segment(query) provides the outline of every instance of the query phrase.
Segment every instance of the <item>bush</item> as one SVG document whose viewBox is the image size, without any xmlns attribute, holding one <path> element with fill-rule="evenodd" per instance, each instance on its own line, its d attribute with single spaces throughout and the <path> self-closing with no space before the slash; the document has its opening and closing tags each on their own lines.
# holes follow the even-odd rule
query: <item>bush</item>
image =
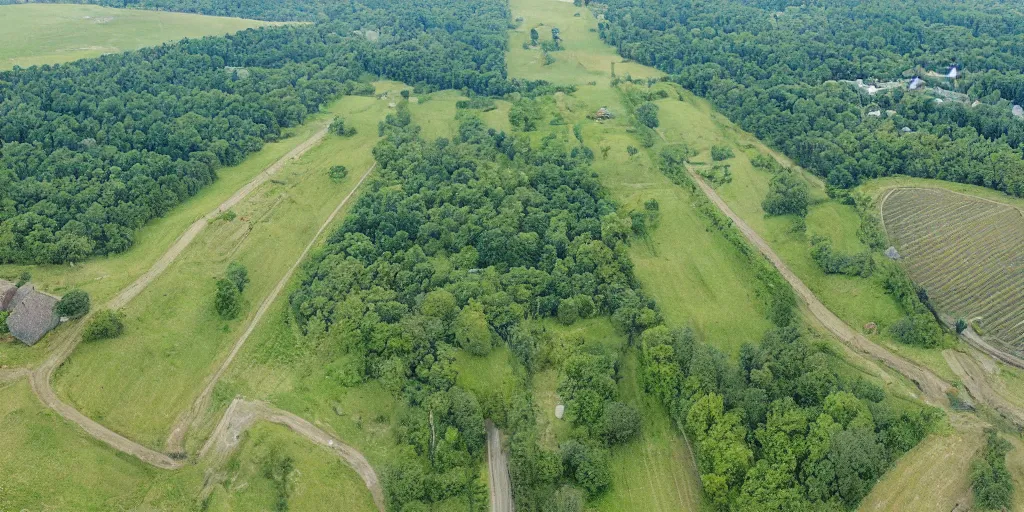
<svg viewBox="0 0 1024 512">
<path fill-rule="evenodd" d="M 346 166 L 342 165 L 332 166 L 329 170 L 329 176 L 332 182 L 338 183 L 347 177 L 348 172 Z"/>
<path fill-rule="evenodd" d="M 642 125 L 653 129 L 659 126 L 658 114 L 659 110 L 657 105 L 649 101 L 641 104 L 635 111 L 637 119 Z"/>
<path fill-rule="evenodd" d="M 27 271 L 25 271 L 20 274 L 18 281 L 16 282 L 16 286 L 20 288 L 26 284 L 31 280 L 31 274 Z"/>
<path fill-rule="evenodd" d="M 221 317 L 225 319 L 232 319 L 237 317 L 241 309 L 241 299 L 238 287 L 234 282 L 229 279 L 224 278 L 218 280 L 216 284 L 217 289 L 215 297 L 215 306 L 216 310 Z"/>
<path fill-rule="evenodd" d="M 840 274 L 852 276 L 870 277 L 874 270 L 874 261 L 869 251 L 853 255 L 842 254 L 833 249 L 831 240 L 826 237 L 816 235 L 811 238 L 811 257 L 826 274 Z"/>
<path fill-rule="evenodd" d="M 768 194 L 762 203 L 762 207 L 769 216 L 792 214 L 806 217 L 809 203 L 809 192 L 807 184 L 792 171 L 786 170 L 776 174 L 771 180 Z"/>
<path fill-rule="evenodd" d="M 65 295 L 57 304 L 55 308 L 56 313 L 61 317 L 66 317 L 74 319 L 80 318 L 89 312 L 90 308 L 90 297 L 86 292 L 79 290 L 73 290 Z"/>
<path fill-rule="evenodd" d="M 5 335 L 9 333 L 9 329 L 6 322 L 9 316 L 10 312 L 4 311 L 0 311 L 0 335 Z"/>
<path fill-rule="evenodd" d="M 354 127 L 346 126 L 343 117 L 336 117 L 329 127 L 330 132 L 340 136 L 347 137 L 354 136 L 357 132 Z"/>
<path fill-rule="evenodd" d="M 714 161 L 720 161 L 735 157 L 735 155 L 732 149 L 727 146 L 720 146 L 716 145 L 711 147 L 711 156 Z"/>
<path fill-rule="evenodd" d="M 88 342 L 115 338 L 120 336 L 123 332 L 124 328 L 124 319 L 123 314 L 114 311 L 104 310 L 95 314 L 86 327 L 83 334 L 83 341 Z"/>
<path fill-rule="evenodd" d="M 244 291 L 250 281 L 246 267 L 236 261 L 237 262 L 231 262 L 228 267 L 226 273 L 226 278 L 234 284 L 240 293 Z"/>
</svg>

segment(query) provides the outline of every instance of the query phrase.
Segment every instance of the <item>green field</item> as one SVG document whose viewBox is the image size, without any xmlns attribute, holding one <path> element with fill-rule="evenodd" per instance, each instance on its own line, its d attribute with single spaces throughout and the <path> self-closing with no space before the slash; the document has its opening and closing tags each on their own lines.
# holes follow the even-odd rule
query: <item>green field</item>
<svg viewBox="0 0 1024 512">
<path fill-rule="evenodd" d="M 54 64 L 132 50 L 176 40 L 232 33 L 250 28 L 274 24 L 262 21 L 178 13 L 108 8 L 89 5 L 42 4 L 0 5 L 0 70 L 46 64 Z"/>
<path fill-rule="evenodd" d="M 330 136 L 298 160 L 290 163 L 233 210 L 237 218 L 215 220 L 157 280 L 123 310 L 128 318 L 125 335 L 118 339 L 81 345 L 56 375 L 56 389 L 86 415 L 152 448 L 162 448 L 171 424 L 196 397 L 256 311 L 262 299 L 270 293 L 326 219 L 374 161 L 369 151 L 376 137 L 376 122 L 383 117 L 386 103 L 371 97 L 346 97 L 332 105 L 328 112 L 341 115 L 360 132 L 352 138 Z M 238 320 L 224 322 L 213 309 L 214 281 L 231 261 L 239 261 L 249 269 L 251 282 L 243 295 L 244 311 Z M 326 169 L 339 163 L 347 166 L 351 173 L 341 184 L 331 183 Z M 141 403 L 160 404 L 153 407 L 139 407 Z"/>
</svg>

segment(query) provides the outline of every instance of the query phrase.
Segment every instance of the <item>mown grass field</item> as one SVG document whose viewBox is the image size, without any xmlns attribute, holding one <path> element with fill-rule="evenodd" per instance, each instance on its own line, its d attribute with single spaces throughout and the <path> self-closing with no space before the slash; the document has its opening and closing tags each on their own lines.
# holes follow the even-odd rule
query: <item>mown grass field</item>
<svg viewBox="0 0 1024 512">
<path fill-rule="evenodd" d="M 140 10 L 118 9 L 89 5 L 53 4 L 0 5 L 0 70 L 46 64 L 55 64 L 137 49 L 182 39 L 227 34 L 255 27 L 278 24 L 255 20 L 177 13 Z"/>
<path fill-rule="evenodd" d="M 297 161 L 290 163 L 233 210 L 237 218 L 214 220 L 170 268 L 124 309 L 128 319 L 124 337 L 97 343 L 82 344 L 57 374 L 55 384 L 59 392 L 88 416 L 152 448 L 161 448 L 175 418 L 193 401 L 264 299 L 294 262 L 328 216 L 374 162 L 370 150 L 376 137 L 376 122 L 383 117 L 386 103 L 371 97 L 346 97 L 332 105 L 328 112 L 341 115 L 360 132 L 348 139 L 331 135 Z M 238 320 L 223 321 L 213 309 L 214 282 L 232 261 L 239 261 L 249 269 L 251 282 L 243 295 L 244 309 Z M 339 184 L 332 183 L 327 174 L 329 167 L 340 164 L 348 166 L 349 176 Z"/>
<path fill-rule="evenodd" d="M 912 278 L 925 289 L 939 310 L 953 318 L 962 318 L 976 322 L 982 333 L 1010 351 L 1020 353 L 1024 335 L 1024 300 L 1024 258 L 1019 249 L 1024 243 L 1024 219 L 1019 209 L 1008 204 L 934 188 L 895 188 L 885 195 L 880 205 L 886 230 L 898 249 Z"/>
<path fill-rule="evenodd" d="M 77 511 L 144 510 L 186 511 L 200 509 L 200 497 L 210 475 L 208 511 L 273 510 L 279 492 L 264 471 L 274 462 L 290 458 L 294 468 L 289 478 L 291 488 L 289 502 L 293 510 L 328 511 L 343 509 L 358 512 L 376 511 L 371 496 L 356 473 L 325 449 L 311 446 L 303 439 L 282 427 L 259 423 L 246 433 L 239 447 L 223 465 L 214 468 L 202 462 L 171 473 L 154 469 L 129 456 L 118 453 L 82 433 L 79 429 L 43 407 L 33 395 L 26 379 L 0 387 L 0 454 L 0 510 L 58 510 Z"/>
</svg>

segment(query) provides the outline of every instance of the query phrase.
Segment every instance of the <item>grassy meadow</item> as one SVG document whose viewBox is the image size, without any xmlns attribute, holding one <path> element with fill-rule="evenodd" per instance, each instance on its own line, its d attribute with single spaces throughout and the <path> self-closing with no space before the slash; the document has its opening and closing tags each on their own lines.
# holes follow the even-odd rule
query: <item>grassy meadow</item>
<svg viewBox="0 0 1024 512">
<path fill-rule="evenodd" d="M 273 510 L 279 495 L 277 485 L 266 476 L 266 470 L 286 459 L 291 461 L 289 504 L 296 510 L 325 511 L 341 509 L 354 512 L 376 511 L 371 496 L 357 474 L 324 447 L 310 447 L 308 442 L 280 426 L 258 423 L 246 433 L 238 449 L 221 466 L 189 465 L 179 471 L 167 472 L 151 468 L 133 457 L 116 452 L 85 434 L 39 403 L 24 379 L 0 388 L 0 452 L 5 454 L 0 460 L 0 510 L 46 510 L 77 511 L 144 510 L 184 511 L 200 510 L 200 495 L 210 495 L 203 510 L 226 511 Z"/>
<path fill-rule="evenodd" d="M 0 70 L 36 65 L 55 64 L 137 49 L 182 39 L 227 34 L 251 28 L 275 24 L 256 20 L 143 10 L 109 8 L 91 5 L 55 4 L 18 4 L 0 6 Z"/>
<path fill-rule="evenodd" d="M 265 298 L 292 265 L 324 221 L 374 162 L 370 150 L 376 137 L 376 122 L 383 117 L 387 104 L 372 97 L 346 97 L 331 106 L 328 113 L 341 115 L 360 132 L 349 139 L 331 135 L 298 160 L 290 162 L 270 181 L 262 185 L 234 209 L 235 217 L 215 219 L 165 272 L 123 310 L 128 319 L 125 334 L 117 339 L 81 345 L 57 374 L 55 385 L 59 392 L 86 415 L 152 448 L 161 448 L 172 423 L 202 390 L 207 377 L 215 370 Z M 214 282 L 232 261 L 239 261 L 248 268 L 251 282 L 243 295 L 244 309 L 238 320 L 224 321 L 213 309 Z M 330 166 L 344 164 L 350 173 L 341 183 L 333 183 L 326 173 Z M 151 403 L 153 407 L 138 407 L 139 403 Z"/>
</svg>

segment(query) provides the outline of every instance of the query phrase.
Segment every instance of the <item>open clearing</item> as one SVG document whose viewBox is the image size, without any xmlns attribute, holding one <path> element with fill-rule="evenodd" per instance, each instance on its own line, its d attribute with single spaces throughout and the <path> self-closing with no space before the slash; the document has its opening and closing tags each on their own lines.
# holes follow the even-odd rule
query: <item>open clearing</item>
<svg viewBox="0 0 1024 512">
<path fill-rule="evenodd" d="M 924 288 L 939 310 L 952 317 L 978 321 L 982 334 L 1020 356 L 1024 342 L 1024 256 L 1019 249 L 1024 243 L 1024 220 L 1019 209 L 1011 205 L 939 189 L 911 188 L 897 188 L 885 195 L 880 205 L 886 230 L 904 259 L 911 277 Z"/>
<path fill-rule="evenodd" d="M 146 446 L 162 450 L 171 423 L 197 398 L 205 381 L 227 354 L 232 340 L 238 339 L 262 300 L 290 268 L 315 232 L 371 165 L 370 142 L 376 137 L 375 126 L 386 108 L 385 103 L 368 97 L 344 97 L 329 110 L 343 115 L 360 133 L 349 139 L 332 136 L 283 169 L 233 209 L 237 218 L 214 220 L 160 277 L 124 309 L 128 319 L 125 336 L 111 341 L 81 345 L 56 375 L 55 386 L 61 396 L 85 415 Z M 221 275 L 229 262 L 238 260 L 249 268 L 251 282 L 243 297 L 246 305 L 241 318 L 230 322 L 220 319 L 212 308 L 213 281 Z M 327 178 L 328 167 L 344 163 L 351 173 L 341 184 L 334 184 Z M 142 403 L 157 403 L 159 407 L 138 407 Z"/>
<path fill-rule="evenodd" d="M 141 10 L 109 8 L 89 5 L 51 4 L 0 5 L 0 70 L 10 69 L 16 66 L 27 67 L 33 65 L 54 64 L 136 49 L 182 39 L 232 33 L 249 28 L 276 24 L 256 20 Z"/>
</svg>

